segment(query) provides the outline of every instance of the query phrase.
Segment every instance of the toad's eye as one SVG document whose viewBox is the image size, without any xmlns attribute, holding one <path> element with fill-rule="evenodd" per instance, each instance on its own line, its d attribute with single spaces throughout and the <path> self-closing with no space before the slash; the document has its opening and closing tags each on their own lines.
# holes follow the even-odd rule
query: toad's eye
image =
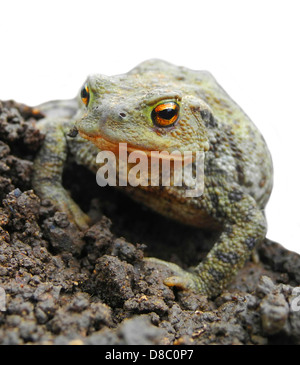
<svg viewBox="0 0 300 365">
<path fill-rule="evenodd" d="M 90 96 L 89 88 L 87 84 L 85 84 L 81 90 L 81 98 L 82 100 L 86 107 L 87 105 L 88 107 Z"/>
<path fill-rule="evenodd" d="M 151 117 L 154 124 L 160 127 L 168 127 L 172 125 L 177 121 L 179 114 L 179 105 L 175 102 L 166 102 L 168 103 L 163 103 L 158 105 L 152 110 Z"/>
</svg>

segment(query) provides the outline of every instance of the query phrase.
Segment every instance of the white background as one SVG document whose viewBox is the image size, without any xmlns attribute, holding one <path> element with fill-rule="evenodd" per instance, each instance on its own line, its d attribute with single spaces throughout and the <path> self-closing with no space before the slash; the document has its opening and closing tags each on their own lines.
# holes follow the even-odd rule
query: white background
<svg viewBox="0 0 300 365">
<path fill-rule="evenodd" d="M 117 74 L 126 72 L 147 58 L 161 58 L 173 63 L 195 69 L 208 69 L 230 95 L 238 102 L 263 133 L 273 156 L 275 172 L 275 185 L 267 210 L 269 226 L 268 237 L 280 243 L 287 248 L 300 253 L 299 234 L 300 219 L 299 174 L 300 121 L 299 117 L 300 95 L 299 91 L 300 79 L 300 0 L 266 0 L 180 0 L 153 0 L 149 1 L 117 0 L 98 1 L 94 0 L 10 1 L 0 0 L 1 7 L 0 30 L 1 37 L 0 50 L 0 99 L 14 99 L 19 102 L 35 105 L 50 99 L 73 98 L 89 73 Z"/>
</svg>

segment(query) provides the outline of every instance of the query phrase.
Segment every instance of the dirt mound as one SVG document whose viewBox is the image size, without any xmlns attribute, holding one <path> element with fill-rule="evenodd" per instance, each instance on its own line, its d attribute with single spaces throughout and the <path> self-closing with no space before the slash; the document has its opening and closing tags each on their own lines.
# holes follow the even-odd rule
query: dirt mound
<svg viewBox="0 0 300 365">
<path fill-rule="evenodd" d="M 212 301 L 203 296 L 174 290 L 163 285 L 163 279 L 171 273 L 142 259 L 146 256 L 153 256 L 172 261 L 184 267 L 194 265 L 205 256 L 215 239 L 214 235 L 174 223 L 146 209 L 112 188 L 100 188 L 90 172 L 70 161 L 67 165 L 64 177 L 64 185 L 84 210 L 94 217 L 96 223 L 84 233 L 78 232 L 64 214 L 56 211 L 49 201 L 40 201 L 32 189 L 31 181 L 33 160 L 44 138 L 35 127 L 36 121 L 42 117 L 36 110 L 12 101 L 0 102 L 0 294 L 5 291 L 0 314 L 0 344 L 190 344 L 257 344 L 300 343 L 300 313 L 293 288 L 300 285 L 300 256 L 285 249 L 279 244 L 266 240 L 258 249 L 259 263 L 249 261 L 226 291 Z"/>
</svg>

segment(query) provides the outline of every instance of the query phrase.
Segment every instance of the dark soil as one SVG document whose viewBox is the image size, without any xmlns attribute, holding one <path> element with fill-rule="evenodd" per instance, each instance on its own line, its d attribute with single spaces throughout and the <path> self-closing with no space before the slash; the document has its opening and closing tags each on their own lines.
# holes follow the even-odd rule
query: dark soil
<svg viewBox="0 0 300 365">
<path fill-rule="evenodd" d="M 154 256 L 174 262 L 184 267 L 194 265 L 205 256 L 215 239 L 214 235 L 174 223 L 146 209 L 112 188 L 100 188 L 89 171 L 71 162 L 67 164 L 64 183 L 74 198 L 95 220 L 95 224 L 85 233 L 78 232 L 63 213 L 58 212 L 48 201 L 40 201 L 32 189 L 31 181 L 33 160 L 44 138 L 35 127 L 36 121 L 42 116 L 34 110 L 24 105 L 9 101 L 0 104 L 0 295 L 5 290 L 5 300 L 0 311 L 0 344 L 223 344 L 300 344 L 300 313 L 296 296 L 292 294 L 293 288 L 300 285 L 300 256 L 285 249 L 279 244 L 266 240 L 258 249 L 259 262 L 249 261 L 226 291 L 212 301 L 204 296 L 173 290 L 163 285 L 163 278 L 170 274 L 164 269 L 142 259 L 146 256 Z"/>
</svg>

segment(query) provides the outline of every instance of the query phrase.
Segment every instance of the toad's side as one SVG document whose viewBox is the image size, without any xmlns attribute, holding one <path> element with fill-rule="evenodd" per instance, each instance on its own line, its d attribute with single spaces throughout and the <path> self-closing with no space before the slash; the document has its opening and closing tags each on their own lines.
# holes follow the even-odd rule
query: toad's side
<svg viewBox="0 0 300 365">
<path fill-rule="evenodd" d="M 201 196 L 186 197 L 186 183 L 181 186 L 152 186 L 122 187 L 135 199 L 164 215 L 188 225 L 220 231 L 219 237 L 205 259 L 189 273 L 174 265 L 155 260 L 172 268 L 175 275 L 164 280 L 167 285 L 195 291 L 211 296 L 217 295 L 227 285 L 249 257 L 256 245 L 265 238 L 267 226 L 263 211 L 272 190 L 272 165 L 271 158 L 263 137 L 241 108 L 233 101 L 208 72 L 194 71 L 158 60 L 150 60 L 141 64 L 126 74 L 109 77 L 94 74 L 88 78 L 76 100 L 51 102 L 41 105 L 40 109 L 48 116 L 38 126 L 45 134 L 45 141 L 35 161 L 34 170 L 34 187 L 40 197 L 49 199 L 81 229 L 86 229 L 90 223 L 89 217 L 85 215 L 67 193 L 62 185 L 62 174 L 67 155 L 72 154 L 77 163 L 84 165 L 96 173 L 97 169 L 96 157 L 100 149 L 117 153 L 119 143 L 126 143 L 130 151 L 142 151 L 149 155 L 150 151 L 202 152 L 204 156 L 204 191 Z"/>
</svg>

